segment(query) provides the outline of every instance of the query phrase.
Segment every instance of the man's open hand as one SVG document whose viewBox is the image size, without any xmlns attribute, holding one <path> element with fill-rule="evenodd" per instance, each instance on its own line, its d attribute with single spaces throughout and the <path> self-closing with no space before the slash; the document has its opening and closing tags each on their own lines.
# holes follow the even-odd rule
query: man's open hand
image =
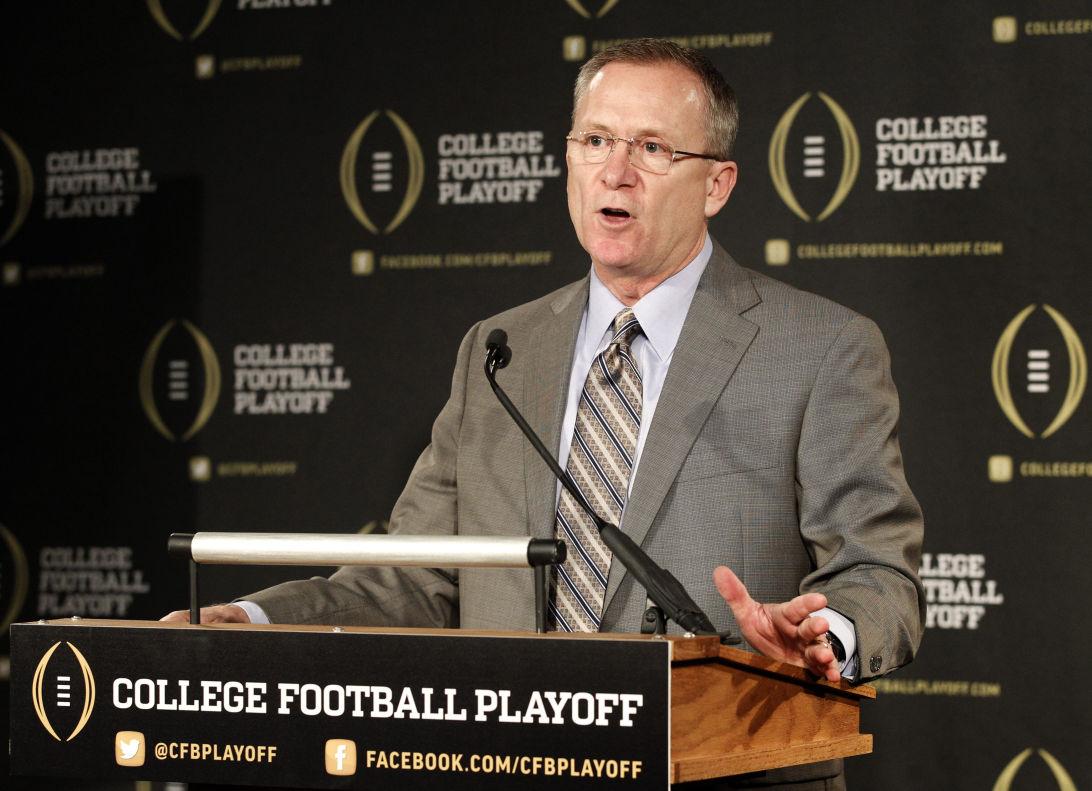
<svg viewBox="0 0 1092 791">
<path fill-rule="evenodd" d="M 806 668 L 817 676 L 836 683 L 840 677 L 838 663 L 833 651 L 823 638 L 830 626 L 825 618 L 811 616 L 812 612 L 827 607 L 826 597 L 819 593 L 806 593 L 784 603 L 766 604 L 757 602 L 750 597 L 745 586 L 729 568 L 721 566 L 714 570 L 714 581 L 719 592 L 731 608 L 744 637 L 751 646 L 768 657 Z"/>
</svg>

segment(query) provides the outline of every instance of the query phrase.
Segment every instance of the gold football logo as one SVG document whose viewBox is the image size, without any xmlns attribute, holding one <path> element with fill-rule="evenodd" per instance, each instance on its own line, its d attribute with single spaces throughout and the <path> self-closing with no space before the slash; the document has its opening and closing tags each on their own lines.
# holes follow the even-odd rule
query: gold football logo
<svg viewBox="0 0 1092 791">
<path fill-rule="evenodd" d="M 164 10 L 161 0 L 146 0 L 148 9 L 153 18 L 162 30 L 178 41 L 184 40 L 184 36 L 171 21 Z M 221 0 L 208 0 L 206 8 L 204 13 L 191 33 L 186 38 L 192 41 L 199 37 L 209 26 L 219 11 Z"/>
<path fill-rule="evenodd" d="M 825 206 L 814 219 L 820 222 L 826 219 L 841 205 L 854 185 L 860 166 L 860 143 L 852 122 L 843 109 L 827 94 L 818 91 L 818 96 L 832 115 L 838 130 L 843 154 L 841 171 L 835 191 Z M 776 191 L 788 208 L 805 221 L 810 222 L 813 218 L 800 204 L 790 183 L 786 161 L 787 144 L 795 119 L 813 94 L 809 92 L 799 97 L 784 113 L 776 126 L 770 142 L 768 157 L 770 174 Z"/>
<path fill-rule="evenodd" d="M 1059 791 L 1076 791 L 1076 785 L 1061 763 L 1046 750 L 1041 748 L 1034 751 L 1045 763 L 1053 776 Z M 993 791 L 1010 791 L 1014 780 L 1020 768 L 1033 752 L 1032 748 L 1027 748 L 1019 753 L 1007 764 L 998 777 L 993 787 Z"/>
<path fill-rule="evenodd" d="M 416 137 L 410 127 L 397 113 L 388 109 L 383 112 L 396 129 L 404 146 L 408 162 L 408 174 L 406 187 L 400 206 L 393 217 L 382 230 L 382 234 L 389 234 L 399 226 L 411 213 L 419 198 L 424 182 L 424 156 Z M 372 233 L 377 235 L 381 233 L 378 226 L 368 215 L 361 200 L 357 187 L 356 167 L 361 146 L 367 133 L 381 113 L 376 109 L 358 125 L 350 137 L 343 152 L 340 165 L 340 183 L 343 195 L 350 210 L 360 223 Z M 389 160 L 389 152 L 375 152 L 376 161 L 373 165 L 377 181 L 372 188 L 377 191 L 384 186 L 389 189 L 391 164 Z"/>
<path fill-rule="evenodd" d="M 0 129 L 0 141 L 7 150 L 14 166 L 16 179 L 17 190 L 14 213 L 6 228 L 0 235 L 0 246 L 6 244 L 17 232 L 26 219 L 30 209 L 33 195 L 33 176 L 28 160 L 18 144 L 4 131 Z"/>
<path fill-rule="evenodd" d="M 21 545 L 14 535 L 4 526 L 0 524 L 0 538 L 6 550 L 6 562 L 0 565 L 0 580 L 5 586 L 2 592 L 8 603 L 0 617 L 0 633 L 7 633 L 8 627 L 15 621 L 27 597 L 29 576 L 27 559 Z M 6 587 L 10 584 L 10 590 Z"/>
<path fill-rule="evenodd" d="M 1080 404 L 1087 382 L 1087 360 L 1085 350 L 1077 333 L 1061 313 L 1049 305 L 1044 304 L 1043 309 L 1050 317 L 1060 332 L 1065 345 L 1068 360 L 1069 378 L 1062 403 L 1053 419 L 1039 437 L 1046 438 L 1058 431 L 1070 418 Z M 1036 305 L 1031 303 L 1013 318 L 999 337 L 992 359 L 992 384 L 997 401 L 1003 412 L 1016 429 L 1029 438 L 1036 437 L 1016 407 L 1009 379 L 1009 360 L 1015 340 L 1023 324 L 1035 309 Z M 1029 360 L 1029 367 L 1047 367 L 1045 361 Z M 1046 378 L 1046 373 L 1029 372 L 1029 378 Z M 1041 389 L 1043 385 L 1029 384 L 1029 390 Z"/>
<path fill-rule="evenodd" d="M 62 644 L 58 641 L 47 650 L 37 665 L 32 680 L 32 697 L 34 710 L 43 726 L 56 741 L 62 741 L 50 720 L 45 702 L 45 689 L 46 671 L 52 657 Z M 82 674 L 83 688 L 83 704 L 79 718 L 72 731 L 64 741 L 71 741 L 85 728 L 95 705 L 96 689 L 95 680 L 86 658 L 71 642 L 64 642 L 74 656 Z M 58 676 L 56 696 L 56 705 L 68 707 L 71 702 L 71 685 L 67 683 L 70 677 L 66 676 Z"/>
<path fill-rule="evenodd" d="M 566 0 L 567 4 L 574 10 L 583 17 L 589 19 L 593 17 L 592 13 L 586 8 L 581 0 Z M 595 18 L 601 18 L 616 6 L 619 0 L 607 0 L 595 14 Z"/>
<path fill-rule="evenodd" d="M 182 319 L 181 324 L 196 346 L 199 361 L 203 369 L 204 383 L 196 413 L 188 428 L 181 435 L 181 441 L 189 440 L 208 422 L 217 404 L 221 387 L 221 371 L 214 349 L 205 335 L 189 321 Z M 141 403 L 147 417 L 155 429 L 167 439 L 174 441 L 180 438 L 168 426 L 161 413 L 156 396 L 154 384 L 156 365 L 164 342 L 178 322 L 172 319 L 161 328 L 150 343 L 144 355 L 139 378 L 139 393 Z M 169 398 L 176 400 L 188 400 L 188 360 L 170 360 Z M 177 399 L 179 393 L 184 393 L 187 398 Z"/>
</svg>

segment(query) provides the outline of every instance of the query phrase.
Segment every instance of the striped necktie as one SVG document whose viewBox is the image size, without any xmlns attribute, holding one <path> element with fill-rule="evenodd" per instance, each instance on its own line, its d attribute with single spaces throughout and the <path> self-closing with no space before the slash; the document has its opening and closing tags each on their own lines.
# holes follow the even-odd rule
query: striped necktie
<svg viewBox="0 0 1092 791">
<path fill-rule="evenodd" d="M 621 517 L 634 461 L 642 409 L 642 379 L 630 351 L 630 344 L 641 328 L 632 310 L 625 307 L 612 322 L 612 342 L 593 361 L 580 398 L 567 468 L 581 494 L 601 517 L 617 525 Z M 557 510 L 556 535 L 568 544 L 568 559 L 556 569 L 550 608 L 553 627 L 560 631 L 596 632 L 600 627 L 611 555 L 591 519 L 563 487 Z"/>
</svg>

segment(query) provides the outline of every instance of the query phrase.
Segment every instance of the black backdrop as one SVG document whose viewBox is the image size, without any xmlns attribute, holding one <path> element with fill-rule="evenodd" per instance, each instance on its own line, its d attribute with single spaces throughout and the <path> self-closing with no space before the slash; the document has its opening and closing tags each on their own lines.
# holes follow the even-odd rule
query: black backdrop
<svg viewBox="0 0 1092 791">
<path fill-rule="evenodd" d="M 741 96 L 740 186 L 711 229 L 740 262 L 856 308 L 877 320 L 887 337 L 903 402 L 902 441 L 910 480 L 925 509 L 930 625 L 919 661 L 880 684 L 881 698 L 866 714 L 877 752 L 849 765 L 855 788 L 1072 788 L 1089 782 L 1089 709 L 1086 533 L 1092 456 L 1085 344 L 1092 340 L 1087 259 L 1092 3 L 746 3 L 553 0 L 531 3 L 202 0 L 15 2 L 0 14 L 0 346 L 3 354 L 3 419 L 0 430 L 0 615 L 5 621 L 64 616 L 151 618 L 184 603 L 184 576 L 165 559 L 164 540 L 171 531 L 240 530 L 343 532 L 380 529 L 444 399 L 457 341 L 475 320 L 579 278 L 589 266 L 570 229 L 564 197 L 563 142 L 578 63 L 616 38 L 663 34 L 706 51 Z M 221 599 L 304 571 L 266 570 L 210 573 L 208 595 Z"/>
</svg>

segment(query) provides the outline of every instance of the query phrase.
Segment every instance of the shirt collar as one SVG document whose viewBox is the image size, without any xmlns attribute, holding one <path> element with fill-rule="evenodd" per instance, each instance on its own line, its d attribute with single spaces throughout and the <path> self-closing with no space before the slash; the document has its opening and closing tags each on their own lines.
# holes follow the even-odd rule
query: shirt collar
<svg viewBox="0 0 1092 791">
<path fill-rule="evenodd" d="M 677 342 L 699 281 L 712 255 L 711 237 L 706 232 L 704 244 L 696 256 L 678 272 L 658 285 L 633 306 L 633 310 L 652 349 L 661 361 L 666 361 L 671 355 Z M 592 267 L 591 271 L 585 342 L 591 352 L 596 353 L 605 348 L 610 339 L 608 334 L 614 317 L 625 307 L 603 284 Z"/>
</svg>

